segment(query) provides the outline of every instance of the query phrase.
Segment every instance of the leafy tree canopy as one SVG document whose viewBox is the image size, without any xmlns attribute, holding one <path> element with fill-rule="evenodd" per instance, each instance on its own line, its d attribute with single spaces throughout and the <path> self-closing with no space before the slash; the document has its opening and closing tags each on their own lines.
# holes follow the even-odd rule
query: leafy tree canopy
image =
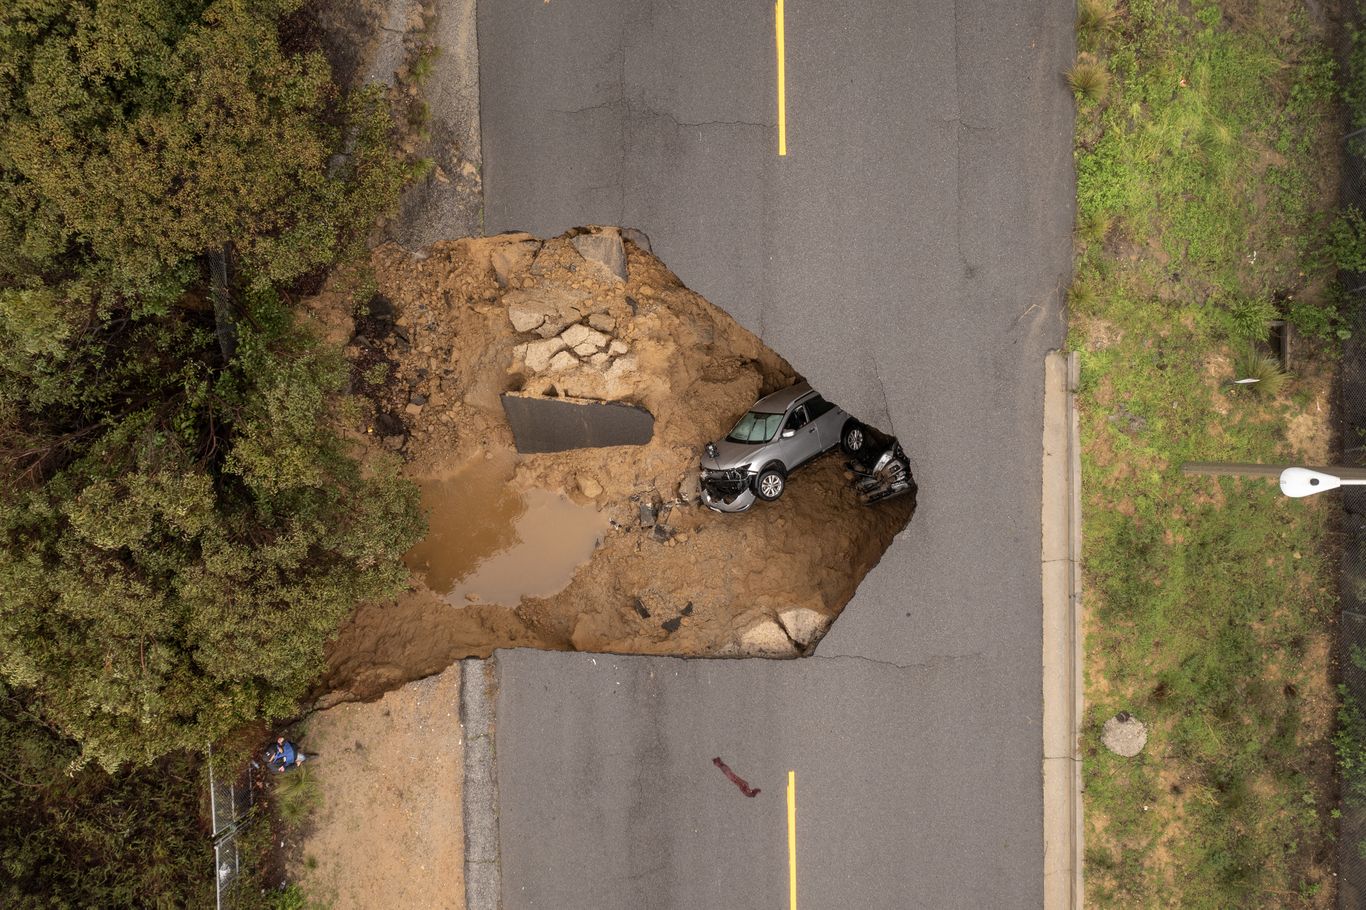
<svg viewBox="0 0 1366 910">
<path fill-rule="evenodd" d="M 419 532 L 414 489 L 391 470 L 362 471 L 331 427 L 344 363 L 297 328 L 280 286 L 334 260 L 394 199 L 405 174 L 388 150 L 389 115 L 376 96 L 362 93 L 339 105 L 321 56 L 288 54 L 280 45 L 279 20 L 298 0 L 12 0 L 0 7 L 0 677 L 33 693 L 45 719 L 81 743 L 83 756 L 111 768 L 203 744 L 249 719 L 287 714 L 319 669 L 324 643 L 357 601 L 390 592 L 404 577 L 398 558 Z M 242 290 L 232 308 L 208 302 L 202 256 L 231 242 L 240 253 Z M 221 343 L 225 318 L 236 344 Z"/>
<path fill-rule="evenodd" d="M 340 142 L 328 107 L 338 103 L 326 61 L 320 54 L 290 55 L 281 50 L 277 24 L 300 0 L 10 0 L 0 8 L 0 276 L 52 284 L 81 282 L 66 292 L 82 299 L 93 291 L 159 295 L 184 287 L 184 262 L 229 240 L 236 243 L 249 273 L 258 283 L 288 281 L 333 259 L 339 238 L 366 225 L 356 217 L 377 199 L 388 202 L 402 177 L 380 142 L 355 142 L 354 155 L 329 167 Z M 381 115 L 374 96 L 362 93 L 351 103 L 351 127 L 372 134 Z"/>
<path fill-rule="evenodd" d="M 94 766 L 73 774 L 67 772 L 77 753 L 77 745 L 44 723 L 19 696 L 0 685 L 0 749 L 6 757 L 0 773 L 0 905 L 8 908 L 113 907 L 204 907 L 213 905 L 213 848 L 196 823 L 192 810 L 203 793 L 202 777 L 192 756 L 182 753 L 167 757 L 148 768 L 112 775 Z"/>
</svg>

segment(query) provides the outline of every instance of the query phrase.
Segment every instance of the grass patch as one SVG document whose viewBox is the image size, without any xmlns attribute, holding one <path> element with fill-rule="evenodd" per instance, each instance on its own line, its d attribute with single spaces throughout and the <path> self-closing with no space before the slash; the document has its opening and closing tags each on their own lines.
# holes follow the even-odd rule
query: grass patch
<svg viewBox="0 0 1366 910">
<path fill-rule="evenodd" d="M 1336 702 L 1327 664 L 1336 596 L 1326 551 L 1332 502 L 1284 499 L 1272 483 L 1234 478 L 1186 478 L 1182 462 L 1294 460 L 1297 442 L 1287 429 L 1330 389 L 1325 368 L 1313 359 L 1294 376 L 1247 354 L 1275 317 L 1331 338 L 1335 313 L 1325 255 L 1335 183 L 1334 68 L 1322 35 L 1294 4 L 1228 5 L 1131 0 L 1112 18 L 1098 2 L 1079 6 L 1079 42 L 1112 77 L 1105 93 L 1079 105 L 1077 128 L 1078 255 L 1069 300 L 1069 347 L 1080 351 L 1088 708 L 1084 736 L 1089 907 L 1331 907 L 1333 784 L 1331 734 Z M 1099 745 L 1100 724 L 1122 709 L 1149 724 L 1149 743 L 1140 757 L 1122 760 Z M 1260 380 L 1251 392 L 1228 385 L 1250 369 Z M 1345 249 L 1354 238 L 1350 226 L 1338 229 Z"/>
</svg>

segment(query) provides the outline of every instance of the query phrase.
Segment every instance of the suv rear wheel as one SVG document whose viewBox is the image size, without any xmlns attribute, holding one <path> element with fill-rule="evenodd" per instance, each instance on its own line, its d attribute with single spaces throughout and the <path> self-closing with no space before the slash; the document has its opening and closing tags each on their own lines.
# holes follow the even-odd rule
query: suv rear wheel
<svg viewBox="0 0 1366 910">
<path fill-rule="evenodd" d="M 756 496 L 766 501 L 774 501 L 780 498 L 785 489 L 785 473 L 781 466 L 776 464 L 765 467 L 757 476 L 754 483 Z"/>
</svg>

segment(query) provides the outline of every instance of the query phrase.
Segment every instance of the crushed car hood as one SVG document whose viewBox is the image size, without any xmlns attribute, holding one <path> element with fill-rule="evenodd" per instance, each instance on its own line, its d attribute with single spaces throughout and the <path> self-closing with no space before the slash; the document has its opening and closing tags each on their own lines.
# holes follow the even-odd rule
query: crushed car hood
<svg viewBox="0 0 1366 910">
<path fill-rule="evenodd" d="M 722 439 L 714 442 L 717 452 L 716 457 L 708 457 L 704 448 L 700 464 L 703 470 L 725 470 L 747 466 L 758 457 L 760 452 L 768 443 L 758 444 L 737 443 Z"/>
</svg>

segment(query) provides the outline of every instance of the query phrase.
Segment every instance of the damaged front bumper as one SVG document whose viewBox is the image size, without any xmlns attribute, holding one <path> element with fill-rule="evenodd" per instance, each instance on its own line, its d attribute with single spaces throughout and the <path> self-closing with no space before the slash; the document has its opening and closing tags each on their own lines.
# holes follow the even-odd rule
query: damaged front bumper
<svg viewBox="0 0 1366 910">
<path fill-rule="evenodd" d="M 744 511 L 750 508 L 757 499 L 748 472 L 736 469 L 722 471 L 702 470 L 700 477 L 700 494 L 703 505 L 715 511 L 731 513 Z"/>
</svg>

